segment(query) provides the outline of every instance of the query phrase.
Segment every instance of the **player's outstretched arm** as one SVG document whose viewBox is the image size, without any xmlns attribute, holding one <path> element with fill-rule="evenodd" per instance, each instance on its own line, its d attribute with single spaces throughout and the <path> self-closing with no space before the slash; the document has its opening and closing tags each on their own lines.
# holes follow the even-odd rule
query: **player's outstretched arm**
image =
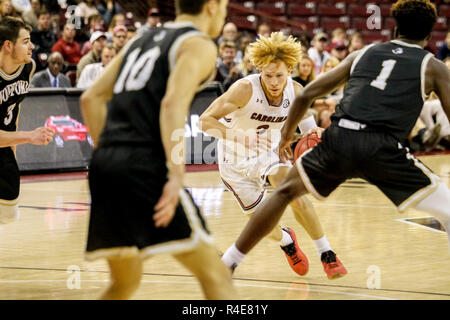
<svg viewBox="0 0 450 320">
<path fill-rule="evenodd" d="M 0 130 L 0 148 L 7 147 L 13 147 L 17 145 L 26 143 L 36 145 L 46 145 L 53 140 L 54 130 L 50 128 L 46 127 L 40 127 L 32 131 L 12 131 L 14 132 Z"/>
<path fill-rule="evenodd" d="M 112 98 L 114 85 L 123 59 L 123 49 L 108 65 L 94 83 L 94 84 L 87 89 L 82 95 L 80 101 L 83 118 L 89 130 L 95 146 L 96 148 L 100 134 L 103 129 L 105 122 L 107 111 L 106 103 Z"/>
<path fill-rule="evenodd" d="M 352 64 L 359 51 L 355 51 L 345 59 L 336 67 L 322 75 L 310 83 L 297 95 L 291 108 L 290 109 L 288 117 L 282 129 L 282 138 L 279 149 L 279 153 L 283 161 L 283 155 L 290 153 L 290 143 L 292 140 L 298 124 L 307 110 L 317 98 L 327 95 L 348 81 Z"/>
<path fill-rule="evenodd" d="M 167 85 L 166 93 L 161 103 L 160 116 L 160 129 L 162 142 L 165 150 L 167 164 L 169 171 L 169 180 L 163 188 L 163 192 L 155 207 L 155 213 L 153 217 L 156 227 L 166 227 L 172 219 L 178 202 L 179 191 L 183 183 L 184 169 L 184 152 L 178 152 L 184 149 L 184 131 L 185 121 L 194 96 L 198 89 L 200 84 L 207 79 L 214 69 L 217 56 L 217 51 L 216 47 L 212 41 L 202 37 L 192 37 L 183 41 L 179 48 L 176 56 L 175 65 L 170 74 Z"/>
</svg>

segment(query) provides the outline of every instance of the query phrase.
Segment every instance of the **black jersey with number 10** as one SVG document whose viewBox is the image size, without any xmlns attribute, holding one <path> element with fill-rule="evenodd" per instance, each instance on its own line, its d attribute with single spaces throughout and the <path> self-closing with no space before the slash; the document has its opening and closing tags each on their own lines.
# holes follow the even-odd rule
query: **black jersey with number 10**
<svg viewBox="0 0 450 320">
<path fill-rule="evenodd" d="M 149 148 L 154 156 L 165 163 L 165 157 L 160 134 L 160 124 L 159 119 L 161 102 L 165 94 L 167 83 L 171 70 L 175 65 L 176 52 L 184 39 L 194 36 L 205 36 L 191 23 L 166 23 L 164 27 L 152 29 L 139 37 L 122 50 L 126 50 L 115 84 L 113 97 L 108 106 L 108 114 L 104 130 L 100 138 L 99 146 L 118 145 L 131 147 L 136 146 Z"/>
<path fill-rule="evenodd" d="M 402 141 L 406 138 L 416 122 L 426 98 L 425 89 L 425 71 L 427 63 L 433 55 L 419 46 L 396 40 L 388 42 L 369 46 L 362 50 L 360 55 L 356 57 L 351 68 L 351 73 L 349 81 L 344 91 L 344 96 L 336 110 L 333 119 L 345 118 L 361 122 L 371 127 L 393 134 L 398 140 Z"/>
</svg>

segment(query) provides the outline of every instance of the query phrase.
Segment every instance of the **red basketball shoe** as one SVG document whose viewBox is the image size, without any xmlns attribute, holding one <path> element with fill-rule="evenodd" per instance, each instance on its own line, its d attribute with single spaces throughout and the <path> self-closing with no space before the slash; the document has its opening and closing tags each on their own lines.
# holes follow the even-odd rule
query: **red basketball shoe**
<svg viewBox="0 0 450 320">
<path fill-rule="evenodd" d="M 309 264 L 308 260 L 306 256 L 300 249 L 298 245 L 296 237 L 294 231 L 290 228 L 283 228 L 282 230 L 286 231 L 291 237 L 294 242 L 286 246 L 280 247 L 285 253 L 287 259 L 291 268 L 298 274 L 302 276 L 306 275 L 309 269 Z"/>
<path fill-rule="evenodd" d="M 347 271 L 334 252 L 330 250 L 322 253 L 321 258 L 324 270 L 330 280 L 336 279 L 342 277 L 346 274 L 347 274 Z"/>
</svg>

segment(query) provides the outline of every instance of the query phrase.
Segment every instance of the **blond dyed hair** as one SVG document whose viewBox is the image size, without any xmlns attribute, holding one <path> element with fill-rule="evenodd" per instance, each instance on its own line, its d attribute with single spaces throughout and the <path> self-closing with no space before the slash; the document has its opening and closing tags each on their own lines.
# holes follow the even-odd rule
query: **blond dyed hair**
<svg viewBox="0 0 450 320">
<path fill-rule="evenodd" d="M 284 34 L 280 32 L 272 32 L 269 38 L 260 35 L 260 38 L 256 41 L 250 44 L 248 50 L 250 62 L 257 68 L 260 69 L 266 67 L 272 63 L 278 61 L 284 62 L 288 68 L 293 68 L 301 61 L 302 53 L 302 47 L 300 43 L 297 39 L 291 36 L 285 38 Z"/>
</svg>

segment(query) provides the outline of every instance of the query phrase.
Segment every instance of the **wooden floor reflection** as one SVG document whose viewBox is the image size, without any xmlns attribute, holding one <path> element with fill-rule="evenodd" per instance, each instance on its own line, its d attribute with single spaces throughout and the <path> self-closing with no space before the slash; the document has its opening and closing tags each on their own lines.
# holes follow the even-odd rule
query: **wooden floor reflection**
<svg viewBox="0 0 450 320">
<path fill-rule="evenodd" d="M 327 279 L 313 244 L 302 227 L 298 225 L 290 212 L 286 212 L 282 219 L 282 224 L 294 228 L 302 248 L 309 258 L 311 271 L 305 276 L 300 278 L 290 269 L 281 250 L 277 244 L 265 239 L 250 253 L 244 262 L 234 273 L 234 283 L 243 299 L 291 300 L 326 299 L 450 299 L 450 274 L 447 266 L 450 261 L 447 237 L 444 232 L 415 223 L 412 219 L 428 216 L 412 209 L 400 215 L 387 198 L 374 187 L 361 180 L 352 180 L 339 187 L 326 201 L 320 202 L 311 197 L 332 246 L 348 269 L 348 276 L 332 281 Z M 64 179 L 36 179 L 23 179 L 20 199 L 21 215 L 20 220 L 13 224 L 0 227 L 0 299 L 95 299 L 107 285 L 109 275 L 105 260 L 87 264 L 83 259 L 89 214 L 89 193 L 86 177 L 74 175 Z M 216 171 L 187 173 L 186 182 L 198 204 L 203 210 L 219 250 L 223 251 L 235 241 L 247 221 L 230 192 L 226 191 Z M 142 284 L 133 299 L 203 299 L 198 282 L 169 256 L 156 256 L 146 261 Z M 450 154 L 421 157 L 423 162 L 440 175 L 446 184 L 450 186 Z"/>
</svg>

